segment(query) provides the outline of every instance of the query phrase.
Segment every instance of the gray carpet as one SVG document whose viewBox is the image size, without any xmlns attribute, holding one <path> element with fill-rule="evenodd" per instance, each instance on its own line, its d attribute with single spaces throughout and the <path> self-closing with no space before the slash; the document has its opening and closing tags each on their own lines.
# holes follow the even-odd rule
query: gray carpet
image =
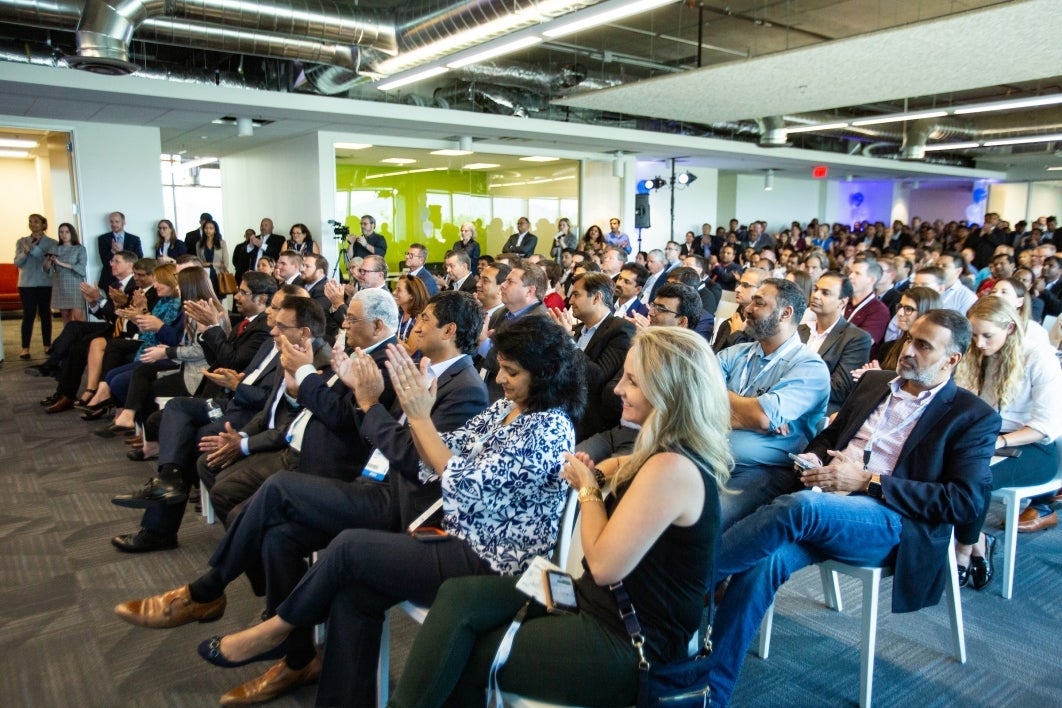
<svg viewBox="0 0 1062 708">
<path fill-rule="evenodd" d="M 178 586 L 199 575 L 222 533 L 221 526 L 207 526 L 199 516 L 188 515 L 176 550 L 140 556 L 121 555 L 108 544 L 110 536 L 135 530 L 139 514 L 109 504 L 112 495 L 136 486 L 152 473 L 152 464 L 127 461 L 121 440 L 101 440 L 90 433 L 103 425 L 81 421 L 75 411 L 47 417 L 36 401 L 52 392 L 51 381 L 23 376 L 24 363 L 18 360 L 18 320 L 2 320 L 7 361 L 0 367 L 0 486 L 3 502 L 0 522 L 0 706 L 58 707 L 63 706 L 213 706 L 221 694 L 264 669 L 264 664 L 227 671 L 207 666 L 194 653 L 198 642 L 214 633 L 231 631 L 254 622 L 262 606 L 242 580 L 230 586 L 227 615 L 216 623 L 156 631 L 129 626 L 113 617 L 115 603 Z M 963 667 L 949 657 L 949 623 L 943 606 L 908 615 L 892 615 L 888 610 L 891 582 L 885 581 L 880 614 L 874 697 L 876 705 L 975 706 L 1062 705 L 1062 681 L 1059 670 L 1062 588 L 1062 530 L 1020 537 L 1015 600 L 1002 600 L 998 580 L 985 592 L 962 591 L 969 662 Z M 817 571 L 798 573 L 779 594 L 770 660 L 748 656 L 734 706 L 835 706 L 855 704 L 858 693 L 860 602 L 855 582 L 843 584 L 846 608 L 840 615 L 823 607 Z M 396 617 L 392 679 L 398 678 L 414 628 L 406 619 Z M 274 702 L 277 706 L 313 705 L 312 687 Z M 38 342 L 32 364 L 44 359 Z"/>
</svg>

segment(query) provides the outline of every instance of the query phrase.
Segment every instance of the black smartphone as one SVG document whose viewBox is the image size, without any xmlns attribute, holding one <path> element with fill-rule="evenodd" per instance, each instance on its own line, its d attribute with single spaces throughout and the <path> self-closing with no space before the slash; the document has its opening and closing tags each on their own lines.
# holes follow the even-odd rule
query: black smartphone
<svg viewBox="0 0 1062 708">
<path fill-rule="evenodd" d="M 564 572 L 552 570 L 545 570 L 544 577 L 546 596 L 546 607 L 548 612 L 558 614 L 576 613 L 578 609 L 572 576 Z"/>
</svg>

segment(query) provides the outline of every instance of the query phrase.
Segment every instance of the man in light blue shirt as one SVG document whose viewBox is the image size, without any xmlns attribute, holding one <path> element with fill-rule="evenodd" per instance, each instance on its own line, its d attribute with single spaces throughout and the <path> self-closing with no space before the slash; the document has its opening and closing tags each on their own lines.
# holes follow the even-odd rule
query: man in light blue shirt
<svg viewBox="0 0 1062 708">
<path fill-rule="evenodd" d="M 717 354 L 729 391 L 732 430 L 731 439 L 735 468 L 727 487 L 738 493 L 721 495 L 723 530 L 778 495 L 798 489 L 798 480 L 787 454 L 801 452 L 815 435 L 817 427 L 825 415 L 830 389 L 830 375 L 825 363 L 803 345 L 796 330 L 806 306 L 803 296 L 791 281 L 769 278 L 760 285 L 746 309 L 745 331 L 753 341 L 730 347 Z"/>
</svg>

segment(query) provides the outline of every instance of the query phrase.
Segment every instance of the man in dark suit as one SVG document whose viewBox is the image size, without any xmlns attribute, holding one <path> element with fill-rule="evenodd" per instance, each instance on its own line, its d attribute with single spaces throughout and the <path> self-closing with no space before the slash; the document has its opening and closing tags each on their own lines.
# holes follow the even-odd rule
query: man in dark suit
<svg viewBox="0 0 1062 708">
<path fill-rule="evenodd" d="M 640 264 L 632 262 L 625 264 L 616 281 L 615 298 L 615 316 L 633 318 L 636 314 L 648 318 L 649 308 L 639 299 L 650 272 Z"/>
<path fill-rule="evenodd" d="M 408 275 L 419 278 L 424 284 L 429 296 L 433 296 L 438 290 L 438 286 L 432 273 L 428 271 L 425 265 L 428 253 L 426 248 L 423 244 L 415 243 L 410 245 L 405 256 L 405 264 L 408 270 Z"/>
<path fill-rule="evenodd" d="M 517 233 L 512 234 L 505 243 L 502 250 L 503 253 L 516 253 L 520 254 L 526 258 L 533 254 L 537 245 L 537 236 L 530 232 L 530 223 L 527 217 L 520 217 L 517 222 Z"/>
<path fill-rule="evenodd" d="M 716 578 L 733 576 L 713 622 L 710 683 L 714 702 L 725 706 L 736 682 L 747 649 L 776 591 L 794 571 L 829 558 L 860 566 L 894 565 L 892 610 L 896 613 L 915 611 L 938 602 L 945 584 L 946 560 L 953 524 L 970 522 L 978 516 L 991 481 L 989 466 L 1001 420 L 998 414 L 971 392 L 957 388 L 950 376 L 969 345 L 972 327 L 961 314 L 947 310 L 930 310 L 909 329 L 914 342 L 906 345 L 897 372 L 867 371 L 831 426 L 817 436 L 801 456 L 812 466 L 798 477 L 807 490 L 781 496 L 738 522 L 724 533 L 716 565 Z"/>
<path fill-rule="evenodd" d="M 440 481 L 421 481 L 420 462 L 408 427 L 395 421 L 397 408 L 388 409 L 381 398 L 385 384 L 375 355 L 371 359 L 363 354 L 352 359 L 338 358 L 337 367 L 345 384 L 355 392 L 359 432 L 375 447 L 383 461 L 372 469 L 385 471 L 383 483 L 366 476 L 351 483 L 285 471 L 270 477 L 236 517 L 210 562 L 213 569 L 190 585 L 172 592 L 189 596 L 196 612 L 222 596 L 226 585 L 246 572 L 257 594 L 266 596 L 266 611 L 271 613 L 306 572 L 305 557 L 348 528 L 365 528 L 398 531 L 406 527 L 440 498 Z M 474 299 L 464 293 L 442 292 L 433 298 L 418 326 L 424 353 L 433 363 L 428 375 L 435 376 L 437 393 L 431 412 L 432 422 L 441 433 L 453 431 L 487 406 L 486 391 L 468 356 L 475 348 L 483 313 Z M 296 669 L 285 668 L 275 680 L 256 679 L 242 687 L 243 693 L 257 698 L 267 689 L 276 695 L 300 683 Z M 302 660 L 312 667 L 314 653 L 310 633 L 297 631 L 289 637 L 287 662 Z M 143 625 L 143 603 L 127 603 L 118 609 L 121 617 Z M 440 514 L 436 512 L 425 523 L 437 522 Z M 176 627 L 181 621 L 163 625 Z"/>
<path fill-rule="evenodd" d="M 213 217 L 210 213 L 204 212 L 199 216 L 199 228 L 187 232 L 185 236 L 184 241 L 188 253 L 195 254 L 198 243 L 203 236 L 203 225 L 209 221 L 213 221 Z"/>
<path fill-rule="evenodd" d="M 547 288 L 547 280 L 544 270 L 540 267 L 525 261 L 518 267 L 513 267 L 499 287 L 501 300 L 504 307 L 496 311 L 488 325 L 488 336 L 480 342 L 477 351 L 477 364 L 486 383 L 490 400 L 494 402 L 504 396 L 501 387 L 496 384 L 495 380 L 499 368 L 491 337 L 493 331 L 506 322 L 524 316 L 548 316 L 541 300 Z"/>
<path fill-rule="evenodd" d="M 588 391 L 586 411 L 576 427 L 576 440 L 580 441 L 619 424 L 622 404 L 612 389 L 617 372 L 621 370 L 636 328 L 630 320 L 612 316 L 613 292 L 611 280 L 605 273 L 583 273 L 574 277 L 569 300 L 570 310 L 548 310 L 549 316 L 556 322 L 570 331 L 585 359 Z"/>
<path fill-rule="evenodd" d="M 332 316 L 334 304 L 330 299 L 326 291 L 328 282 L 327 275 L 328 262 L 324 255 L 308 253 L 303 255 L 300 273 L 302 281 L 302 285 L 307 291 L 312 299 L 321 307 L 326 319 L 325 338 L 330 346 L 335 342 L 342 319 Z"/>
<path fill-rule="evenodd" d="M 129 251 L 136 254 L 137 259 L 144 257 L 140 237 L 125 232 L 125 216 L 120 212 L 114 212 L 109 215 L 108 219 L 111 231 L 97 237 L 97 245 L 101 268 L 101 272 L 97 284 L 100 289 L 105 290 L 116 281 L 109 266 L 112 256 L 121 251 Z"/>
<path fill-rule="evenodd" d="M 872 342 L 869 333 L 847 322 L 842 315 L 845 304 L 851 296 L 852 285 L 840 272 L 828 271 L 815 282 L 808 308 L 817 317 L 813 328 L 803 324 L 798 327 L 798 333 L 808 349 L 818 354 L 826 364 L 830 372 L 831 391 L 827 409 L 828 414 L 836 413 L 855 385 L 850 372 L 863 366 L 868 362 Z"/>
<path fill-rule="evenodd" d="M 470 258 L 466 252 L 457 250 L 447 253 L 444 263 L 449 284 L 449 289 L 468 293 L 474 295 L 477 290 L 477 278 L 472 274 Z"/>
</svg>

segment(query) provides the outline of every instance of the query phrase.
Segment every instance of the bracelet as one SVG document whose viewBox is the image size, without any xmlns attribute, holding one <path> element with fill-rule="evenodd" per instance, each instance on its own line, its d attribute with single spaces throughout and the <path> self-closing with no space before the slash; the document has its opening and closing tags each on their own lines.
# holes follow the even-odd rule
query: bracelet
<svg viewBox="0 0 1062 708">
<path fill-rule="evenodd" d="M 588 486 L 580 488 L 578 495 L 579 504 L 590 501 L 603 502 L 602 495 L 600 488 L 595 486 Z"/>
<path fill-rule="evenodd" d="M 1000 436 L 1004 443 L 1004 447 L 1009 447 L 1009 443 L 1007 439 L 1005 434 L 1001 434 Z"/>
</svg>

